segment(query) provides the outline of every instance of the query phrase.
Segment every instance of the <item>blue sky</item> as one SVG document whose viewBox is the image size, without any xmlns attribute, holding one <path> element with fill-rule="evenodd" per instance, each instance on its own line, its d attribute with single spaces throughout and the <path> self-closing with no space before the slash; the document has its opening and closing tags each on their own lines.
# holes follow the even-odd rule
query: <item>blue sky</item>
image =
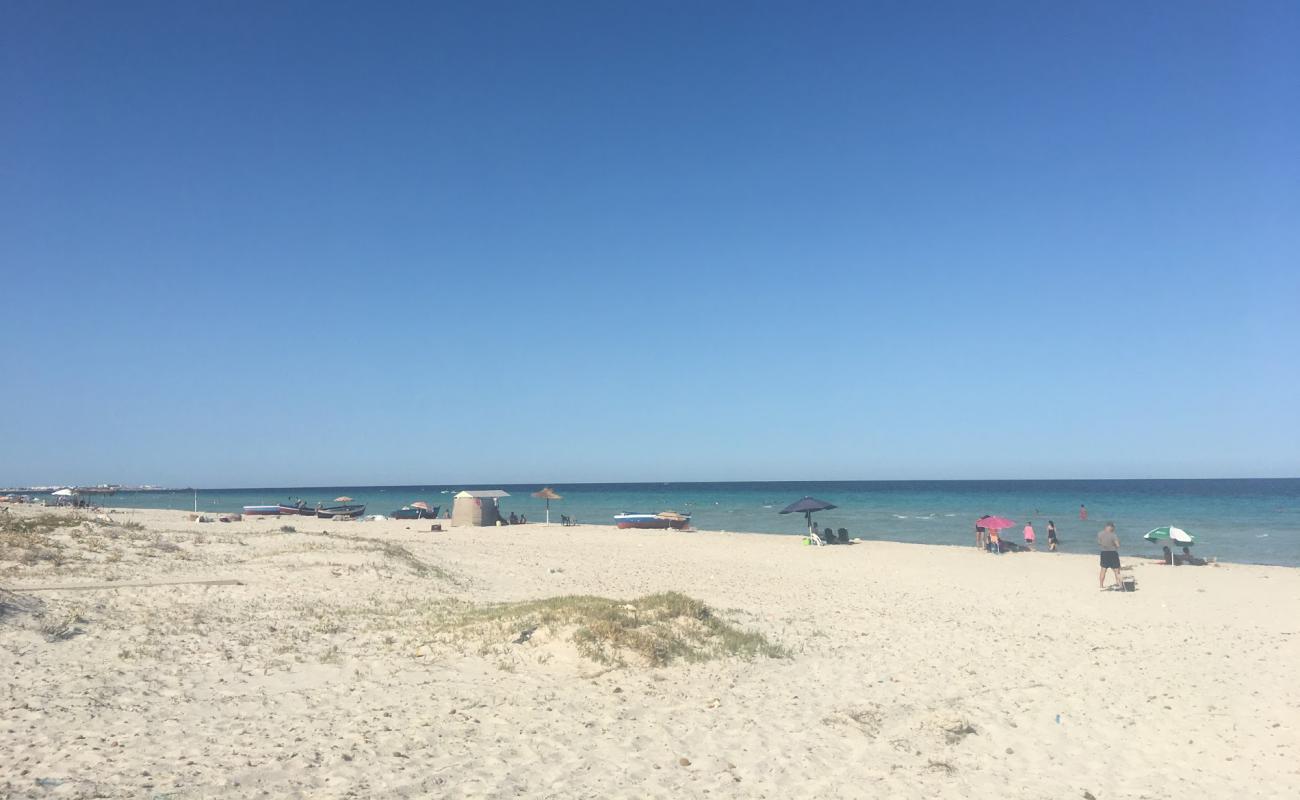
<svg viewBox="0 0 1300 800">
<path fill-rule="evenodd" d="M 117 481 L 216 486 L 399 482 L 1269 476 L 1300 476 L 1300 5 L 1293 3 L 684 3 L 12 3 L 0 6 L 0 342 L 0 483 Z"/>
</svg>

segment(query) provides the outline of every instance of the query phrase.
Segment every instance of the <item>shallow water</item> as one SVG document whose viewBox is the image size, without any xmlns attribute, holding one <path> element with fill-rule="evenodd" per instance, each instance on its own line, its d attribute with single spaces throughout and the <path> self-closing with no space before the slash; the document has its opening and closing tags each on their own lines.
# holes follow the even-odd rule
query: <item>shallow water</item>
<svg viewBox="0 0 1300 800">
<path fill-rule="evenodd" d="M 622 511 L 654 512 L 669 509 L 691 513 L 697 529 L 802 534 L 803 515 L 778 515 L 780 508 L 806 494 L 837 504 L 837 509 L 815 515 L 820 526 L 843 527 L 863 538 L 939 544 L 973 544 L 973 521 L 983 513 L 1005 516 L 1018 521 L 1009 538 L 1019 542 L 1021 524 L 1033 521 L 1040 549 L 1046 547 L 1046 522 L 1054 519 L 1064 552 L 1095 552 L 1095 534 L 1107 519 L 1116 522 L 1125 555 L 1155 555 L 1158 549 L 1140 538 L 1148 529 L 1175 524 L 1197 536 L 1196 554 L 1229 561 L 1300 566 L 1300 479 L 1235 479 L 1225 480 L 942 481 L 578 484 L 554 486 L 565 499 L 552 502 L 552 521 L 567 513 L 584 523 L 612 524 L 612 516 Z M 375 486 L 198 490 L 197 505 L 203 511 L 239 511 L 243 506 L 303 498 L 313 505 L 345 494 L 368 505 L 367 513 L 386 513 L 417 500 L 446 507 L 455 492 L 465 488 L 503 488 L 513 496 L 502 501 L 502 510 L 526 514 L 532 523 L 544 520 L 544 503 L 528 495 L 540 486 Z M 169 492 L 122 492 L 102 502 L 117 507 L 193 509 L 196 494 L 188 490 Z M 1079 503 L 1087 504 L 1089 520 L 1079 521 Z"/>
</svg>

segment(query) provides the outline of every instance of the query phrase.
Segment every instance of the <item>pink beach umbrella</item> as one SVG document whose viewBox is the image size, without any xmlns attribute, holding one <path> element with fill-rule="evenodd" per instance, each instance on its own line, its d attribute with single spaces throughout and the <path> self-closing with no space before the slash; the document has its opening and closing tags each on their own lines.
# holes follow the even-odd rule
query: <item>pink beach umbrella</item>
<svg viewBox="0 0 1300 800">
<path fill-rule="evenodd" d="M 976 521 L 975 525 L 991 530 L 1001 530 L 1013 527 L 1015 522 L 1005 518 L 994 516 L 989 516 Z"/>
</svg>

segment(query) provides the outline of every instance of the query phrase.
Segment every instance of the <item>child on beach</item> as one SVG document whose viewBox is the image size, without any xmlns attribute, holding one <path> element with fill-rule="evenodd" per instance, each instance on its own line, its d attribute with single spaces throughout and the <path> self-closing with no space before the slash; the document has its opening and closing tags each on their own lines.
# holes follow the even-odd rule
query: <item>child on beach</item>
<svg viewBox="0 0 1300 800">
<path fill-rule="evenodd" d="M 1047 528 L 1047 533 L 1049 548 L 1049 550 L 1053 552 L 1057 551 L 1058 544 L 1056 528 L 1055 529 L 1054 521 L 1049 520 Z"/>
<path fill-rule="evenodd" d="M 1024 541 L 1026 549 L 1030 550 L 1034 550 L 1035 540 L 1035 532 L 1032 525 L 1032 521 L 1026 523 L 1023 532 Z"/>
</svg>

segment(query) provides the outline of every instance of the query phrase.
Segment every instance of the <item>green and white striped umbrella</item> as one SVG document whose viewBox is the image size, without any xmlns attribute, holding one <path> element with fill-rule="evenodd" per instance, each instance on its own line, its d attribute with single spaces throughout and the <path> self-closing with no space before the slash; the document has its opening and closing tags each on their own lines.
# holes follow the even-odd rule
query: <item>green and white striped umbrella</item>
<svg viewBox="0 0 1300 800">
<path fill-rule="evenodd" d="M 1193 536 L 1180 528 L 1172 526 L 1164 526 L 1152 530 L 1145 534 L 1144 538 L 1150 541 L 1167 540 L 1184 544 L 1192 544 L 1195 540 Z"/>
</svg>

